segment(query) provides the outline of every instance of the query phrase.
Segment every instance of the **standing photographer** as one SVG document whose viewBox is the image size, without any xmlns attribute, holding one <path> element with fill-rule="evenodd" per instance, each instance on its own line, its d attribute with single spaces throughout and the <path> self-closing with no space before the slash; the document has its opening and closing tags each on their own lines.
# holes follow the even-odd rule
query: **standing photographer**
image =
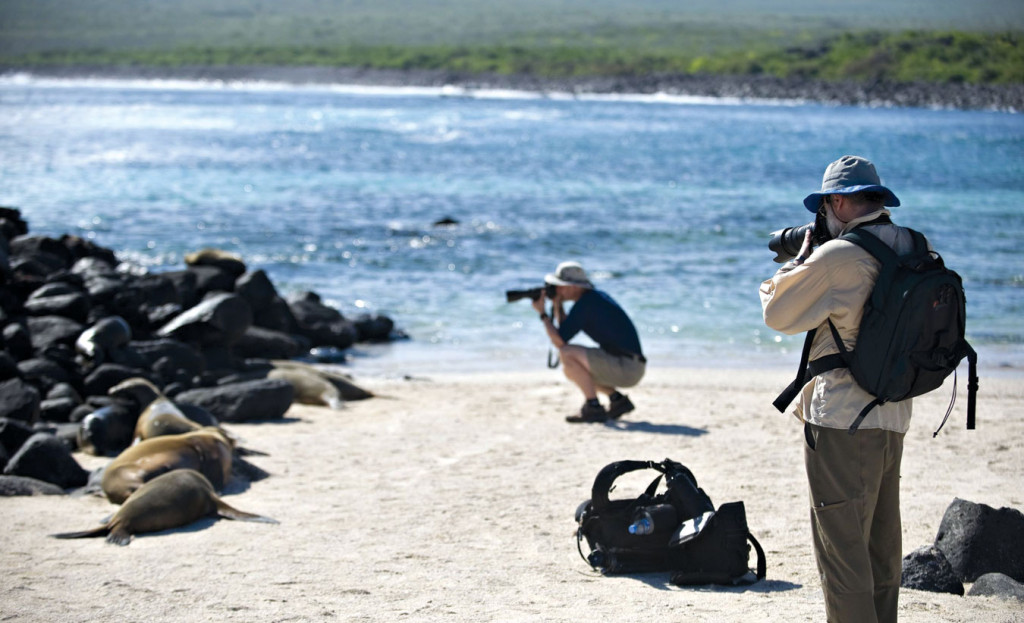
<svg viewBox="0 0 1024 623">
<path fill-rule="evenodd" d="M 848 432 L 852 422 L 872 397 L 856 383 L 847 367 L 826 371 L 808 380 L 797 398 L 794 414 L 805 423 L 805 463 L 809 486 L 814 551 L 824 592 L 828 622 L 896 622 L 901 573 L 902 548 L 899 490 L 903 441 L 911 419 L 911 399 L 881 404 L 872 409 L 854 435 Z M 805 197 L 804 206 L 817 216 L 814 235 L 806 232 L 800 253 L 759 286 L 765 324 L 788 335 L 817 329 L 810 350 L 810 361 L 839 352 L 828 323 L 834 324 L 846 348 L 853 350 L 864 308 L 880 270 L 880 263 L 856 243 L 834 239 L 860 226 L 902 255 L 914 246 L 909 231 L 890 222 L 887 206 L 900 206 L 898 198 L 882 184 L 872 163 L 858 156 L 845 156 L 827 166 L 820 190 Z M 815 251 L 812 240 L 821 243 Z"/>
<path fill-rule="evenodd" d="M 566 416 L 567 422 L 603 422 L 609 419 L 616 419 L 633 410 L 634 406 L 626 395 L 619 393 L 616 388 L 631 387 L 639 383 L 645 372 L 646 362 L 635 327 L 621 307 L 607 294 L 594 288 L 582 267 L 577 262 L 562 262 L 553 274 L 545 276 L 545 283 L 555 287 L 553 310 L 557 327 L 545 311 L 546 296 L 542 294 L 533 304 L 553 345 L 559 350 L 565 376 L 579 387 L 586 400 L 579 413 Z M 600 346 L 596 349 L 567 343 L 581 330 Z M 598 400 L 597 390 L 610 396 L 610 403 L 607 410 Z M 567 315 L 562 304 L 571 300 L 573 304 Z"/>
</svg>

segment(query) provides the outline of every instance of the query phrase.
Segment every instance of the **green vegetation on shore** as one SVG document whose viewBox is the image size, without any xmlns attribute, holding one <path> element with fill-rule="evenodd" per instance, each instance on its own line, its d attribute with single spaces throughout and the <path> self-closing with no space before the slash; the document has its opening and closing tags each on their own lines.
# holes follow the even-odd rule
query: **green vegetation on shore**
<svg viewBox="0 0 1024 623">
<path fill-rule="evenodd" d="M 547 78 L 602 76 L 632 76 L 656 74 L 704 74 L 763 75 L 828 80 L 996 84 L 1024 84 L 1024 48 L 1019 33 L 986 34 L 962 32 L 872 31 L 831 36 L 819 42 L 782 48 L 767 46 L 744 49 L 723 49 L 703 56 L 669 49 L 620 48 L 611 46 L 447 45 L 394 46 L 390 45 L 244 47 L 183 47 L 169 50 L 143 49 L 50 51 L 0 57 L 0 64 L 26 68 L 63 65 L 100 65 L 153 67 L 210 66 L 329 66 L 411 70 L 445 70 L 454 72 L 534 75 Z"/>
</svg>

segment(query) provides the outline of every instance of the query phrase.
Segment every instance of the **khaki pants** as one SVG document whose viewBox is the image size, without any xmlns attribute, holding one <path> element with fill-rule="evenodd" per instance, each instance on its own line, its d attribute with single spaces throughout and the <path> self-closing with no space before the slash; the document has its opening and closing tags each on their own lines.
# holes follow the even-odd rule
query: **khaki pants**
<svg viewBox="0 0 1024 623">
<path fill-rule="evenodd" d="M 861 429 L 851 436 L 846 429 L 833 429 L 808 425 L 808 435 L 814 439 L 815 449 L 805 443 L 805 462 L 809 484 L 814 551 L 825 597 L 827 620 L 833 623 L 888 623 L 897 621 L 898 598 L 902 569 L 902 549 L 899 489 L 900 468 L 904 434 L 876 429 Z"/>
<path fill-rule="evenodd" d="M 600 348 L 586 347 L 586 354 L 591 376 L 595 384 L 599 386 L 614 388 L 626 388 L 636 386 L 645 374 L 645 363 L 632 357 L 616 356 Z"/>
</svg>

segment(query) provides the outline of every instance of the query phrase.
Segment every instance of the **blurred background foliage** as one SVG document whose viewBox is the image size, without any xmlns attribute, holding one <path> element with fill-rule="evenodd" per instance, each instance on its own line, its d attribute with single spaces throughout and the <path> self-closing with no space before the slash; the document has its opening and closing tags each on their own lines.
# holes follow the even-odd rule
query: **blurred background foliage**
<svg viewBox="0 0 1024 623">
<path fill-rule="evenodd" d="M 518 0 L 509 4 L 483 0 L 289 0 L 0 0 L 0 64 L 17 67 L 44 65 L 313 65 L 529 74 L 549 77 L 694 73 L 865 80 L 951 82 L 987 84 L 1024 83 L 1024 3 L 1020 0 L 863 0 L 856 3 L 834 0 L 688 0 Z"/>
</svg>

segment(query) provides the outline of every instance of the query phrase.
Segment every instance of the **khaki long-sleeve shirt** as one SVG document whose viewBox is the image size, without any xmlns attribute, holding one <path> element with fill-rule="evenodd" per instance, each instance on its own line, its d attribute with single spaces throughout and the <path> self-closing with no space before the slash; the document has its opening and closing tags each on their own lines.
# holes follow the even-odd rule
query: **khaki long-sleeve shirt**
<svg viewBox="0 0 1024 623">
<path fill-rule="evenodd" d="M 805 262 L 798 266 L 790 262 L 781 267 L 774 276 L 760 284 L 760 295 L 766 326 L 787 334 L 795 334 L 818 328 L 810 351 L 810 361 L 839 351 L 826 321 L 832 319 L 847 349 L 853 350 L 864 308 L 879 272 L 880 263 L 861 247 L 848 241 L 832 240 L 818 247 Z M 802 420 L 827 428 L 848 428 L 860 412 L 874 398 L 855 382 L 848 369 L 838 368 L 809 379 L 795 403 L 793 414 Z M 870 412 L 859 428 L 875 428 L 904 433 L 908 430 L 912 411 L 912 400 L 877 405 Z M 909 252 L 913 244 L 909 232 L 891 223 L 864 226 L 866 230 L 875 235 L 899 253 Z M 849 222 L 845 231 L 888 214 L 889 210 L 881 210 Z"/>
</svg>

